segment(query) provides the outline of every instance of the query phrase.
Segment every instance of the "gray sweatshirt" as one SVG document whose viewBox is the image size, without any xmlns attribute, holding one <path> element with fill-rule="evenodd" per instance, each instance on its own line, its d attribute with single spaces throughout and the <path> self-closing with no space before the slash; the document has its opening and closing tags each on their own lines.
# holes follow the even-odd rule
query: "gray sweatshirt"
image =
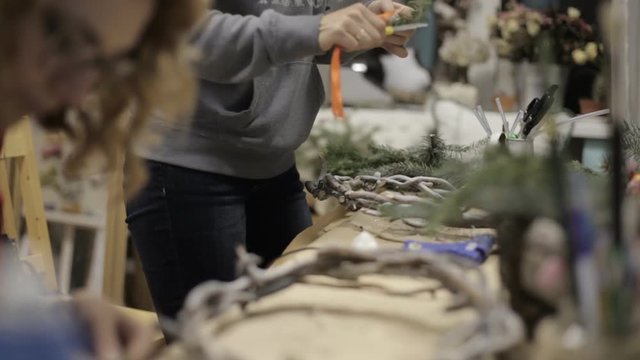
<svg viewBox="0 0 640 360">
<path fill-rule="evenodd" d="M 199 170 L 244 178 L 263 179 L 279 175 L 294 165 L 294 151 L 307 139 L 318 111 L 324 100 L 324 91 L 316 63 L 322 54 L 318 42 L 319 27 L 322 14 L 358 2 L 354 0 L 217 0 L 216 8 L 208 14 L 203 28 L 195 35 L 194 42 L 203 54 L 196 68 L 200 79 L 200 91 L 197 106 L 190 122 L 166 122 L 159 118 L 153 123 L 164 132 L 165 140 L 142 155 L 148 159 Z"/>
</svg>

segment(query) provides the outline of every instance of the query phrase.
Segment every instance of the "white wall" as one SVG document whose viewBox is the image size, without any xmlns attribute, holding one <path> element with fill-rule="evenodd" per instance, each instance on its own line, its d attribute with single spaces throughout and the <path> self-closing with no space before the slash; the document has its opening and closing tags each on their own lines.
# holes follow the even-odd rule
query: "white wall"
<svg viewBox="0 0 640 360">
<path fill-rule="evenodd" d="M 614 0 L 611 21 L 612 39 L 611 43 L 612 61 L 612 109 L 614 118 L 627 120 L 640 124 L 640 46 L 638 36 L 640 32 L 640 0 Z"/>
</svg>

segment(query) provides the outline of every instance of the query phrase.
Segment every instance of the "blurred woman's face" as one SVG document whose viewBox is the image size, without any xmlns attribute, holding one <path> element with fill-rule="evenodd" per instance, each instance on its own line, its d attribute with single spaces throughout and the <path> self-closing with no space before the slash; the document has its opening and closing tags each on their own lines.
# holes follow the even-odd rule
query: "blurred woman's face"
<svg viewBox="0 0 640 360">
<path fill-rule="evenodd" d="M 127 60 L 142 34 L 153 12 L 154 0 L 46 0 L 22 20 L 16 35 L 17 39 L 13 54 L 14 65 L 8 79 L 2 80 L 8 82 L 8 96 L 16 109 L 26 115 L 45 116 L 65 108 L 78 105 L 100 80 L 101 76 L 116 76 L 126 71 Z"/>
</svg>

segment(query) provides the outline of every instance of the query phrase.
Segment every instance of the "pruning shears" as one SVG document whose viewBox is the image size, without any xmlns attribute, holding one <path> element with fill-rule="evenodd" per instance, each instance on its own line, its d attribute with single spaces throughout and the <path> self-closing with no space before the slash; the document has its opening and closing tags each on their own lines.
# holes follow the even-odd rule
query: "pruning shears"
<svg viewBox="0 0 640 360">
<path fill-rule="evenodd" d="M 385 32 L 386 36 L 390 36 L 394 34 L 399 32 L 410 31 L 415 30 L 420 28 L 424 28 L 428 26 L 428 23 L 413 23 L 409 24 L 393 26 L 388 26 L 385 28 Z"/>
<path fill-rule="evenodd" d="M 338 46 L 336 46 L 333 51 L 331 59 L 330 71 L 331 85 L 331 96 L 332 112 L 337 119 L 344 119 L 344 107 L 342 94 L 341 77 L 341 57 L 342 49 Z M 394 26 L 386 26 L 385 31 L 386 36 L 390 36 L 398 32 L 409 31 L 429 26 L 427 23 L 412 23 L 414 24 L 409 24 Z M 379 15 L 380 18 L 387 23 L 390 23 L 397 15 L 393 12 L 386 12 Z"/>
<path fill-rule="evenodd" d="M 522 131 L 524 137 L 526 138 L 533 129 L 540 123 L 551 107 L 554 101 L 554 95 L 558 88 L 557 84 L 549 87 L 541 98 L 534 98 L 527 107 L 524 117 Z"/>
</svg>

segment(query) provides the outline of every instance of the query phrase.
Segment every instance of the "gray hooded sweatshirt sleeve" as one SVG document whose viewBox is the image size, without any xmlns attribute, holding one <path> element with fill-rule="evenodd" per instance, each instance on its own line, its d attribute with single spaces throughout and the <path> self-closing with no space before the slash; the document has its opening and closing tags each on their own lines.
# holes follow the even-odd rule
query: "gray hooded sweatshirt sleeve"
<svg viewBox="0 0 640 360">
<path fill-rule="evenodd" d="M 359 2 L 347 0 L 218 0 L 216 9 L 209 12 L 201 28 L 194 36 L 193 42 L 201 53 L 196 68 L 201 84 L 196 108 L 188 121 L 176 122 L 165 121 L 160 117 L 154 119 L 154 125 L 163 131 L 164 140 L 158 145 L 144 151 L 142 155 L 148 159 L 199 170 L 244 178 L 261 179 L 277 176 L 294 165 L 294 152 L 308 136 L 318 111 L 324 100 L 323 86 L 315 63 L 315 57 L 322 54 L 318 42 L 319 25 L 323 13 Z"/>
<path fill-rule="evenodd" d="M 203 27 L 196 33 L 193 42 L 200 51 L 201 57 L 197 65 L 198 72 L 201 78 L 209 81 L 223 83 L 235 83 L 250 80 L 266 72 L 272 67 L 301 59 L 310 55 L 317 55 L 322 53 L 319 47 L 318 38 L 321 15 L 311 15 L 286 16 L 269 9 L 258 16 L 248 16 L 225 14 L 218 11 L 212 11 L 208 14 Z"/>
</svg>

